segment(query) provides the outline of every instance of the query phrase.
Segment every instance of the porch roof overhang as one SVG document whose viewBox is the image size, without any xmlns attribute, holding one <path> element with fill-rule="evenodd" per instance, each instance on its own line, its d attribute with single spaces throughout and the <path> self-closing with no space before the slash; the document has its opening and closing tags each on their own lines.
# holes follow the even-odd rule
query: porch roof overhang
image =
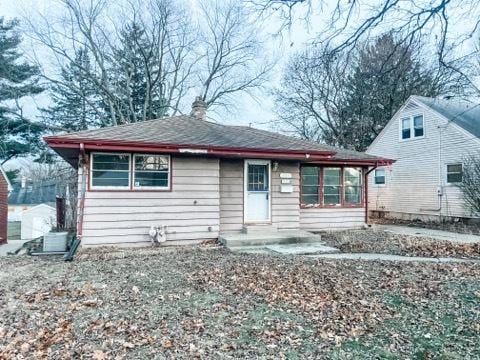
<svg viewBox="0 0 480 360">
<path fill-rule="evenodd" d="M 74 167 L 78 166 L 78 159 L 81 147 L 87 151 L 105 151 L 158 153 L 181 154 L 188 155 L 221 157 L 244 158 L 260 158 L 284 160 L 295 160 L 303 162 L 324 161 L 329 162 L 337 152 L 324 150 L 314 150 L 310 151 L 300 150 L 290 150 L 247 148 L 224 147 L 187 144 L 165 144 L 111 140 L 71 139 L 64 137 L 49 136 L 43 138 L 49 146 Z"/>
</svg>

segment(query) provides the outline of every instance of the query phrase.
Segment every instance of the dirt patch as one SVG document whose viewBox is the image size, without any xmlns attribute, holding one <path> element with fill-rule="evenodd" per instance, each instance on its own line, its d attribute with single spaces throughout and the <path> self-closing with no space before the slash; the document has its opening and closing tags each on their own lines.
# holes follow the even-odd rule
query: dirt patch
<svg viewBox="0 0 480 360">
<path fill-rule="evenodd" d="M 357 230 L 351 231 L 328 232 L 322 233 L 322 241 L 325 241 L 327 245 L 334 246 L 343 252 L 364 253 L 377 253 L 408 256 L 443 257 L 454 257 L 480 259 L 480 244 L 462 244 L 416 236 L 411 236 L 395 234 L 379 230 Z"/>
<path fill-rule="evenodd" d="M 480 357 L 477 340 L 480 335 L 478 304 L 480 300 L 480 266 L 473 264 L 424 264 L 348 261 L 334 261 L 280 256 L 233 254 L 224 249 L 195 247 L 187 249 L 143 249 L 122 251 L 108 254 L 99 250 L 84 252 L 78 261 L 67 263 L 61 261 L 22 257 L 0 259 L 0 270 L 11 275 L 3 278 L 0 294 L 0 358 L 91 358 L 95 359 L 126 358 L 272 358 L 387 358 Z"/>
</svg>

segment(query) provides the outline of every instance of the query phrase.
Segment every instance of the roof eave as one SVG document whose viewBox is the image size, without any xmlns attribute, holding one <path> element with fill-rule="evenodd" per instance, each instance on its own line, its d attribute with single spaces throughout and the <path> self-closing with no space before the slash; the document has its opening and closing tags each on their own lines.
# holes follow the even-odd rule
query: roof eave
<svg viewBox="0 0 480 360">
<path fill-rule="evenodd" d="M 129 151 L 142 152 L 165 153 L 177 153 L 197 155 L 209 155 L 239 157 L 246 157 L 250 156 L 270 158 L 275 159 L 308 160 L 317 160 L 328 159 L 335 155 L 335 151 L 307 150 L 293 150 L 240 148 L 209 146 L 190 144 L 156 144 L 140 142 L 119 141 L 107 140 L 72 139 L 61 137 L 50 136 L 43 138 L 53 150 L 66 149 L 79 149 L 82 143 L 84 148 L 91 151 L 99 150 L 106 151 Z"/>
</svg>

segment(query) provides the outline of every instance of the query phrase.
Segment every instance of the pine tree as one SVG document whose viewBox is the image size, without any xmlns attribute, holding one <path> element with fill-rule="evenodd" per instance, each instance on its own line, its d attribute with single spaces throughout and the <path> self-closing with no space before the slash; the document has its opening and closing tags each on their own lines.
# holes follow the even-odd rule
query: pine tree
<svg viewBox="0 0 480 360">
<path fill-rule="evenodd" d="M 347 127 L 348 131 L 341 140 L 341 145 L 358 150 L 364 151 L 380 132 L 398 109 L 403 105 L 410 95 L 435 96 L 448 91 L 434 76 L 434 71 L 425 64 L 416 59 L 414 53 L 416 44 L 403 44 L 390 33 L 388 33 L 378 38 L 372 45 L 367 45 L 360 50 L 353 65 L 352 73 L 346 84 L 346 99 L 340 115 L 347 120 Z"/>
<path fill-rule="evenodd" d="M 48 108 L 42 110 L 43 115 L 49 123 L 67 130 L 68 131 L 75 131 L 98 127 L 102 125 L 99 115 L 101 111 L 98 105 L 98 98 L 95 89 L 84 75 L 92 70 L 87 50 L 80 49 L 76 52 L 74 60 L 61 70 L 61 75 L 60 80 L 52 85 L 51 92 L 53 104 Z"/>
<path fill-rule="evenodd" d="M 156 62 L 152 52 L 152 47 L 142 27 L 135 23 L 125 27 L 121 34 L 121 47 L 115 52 L 116 62 L 116 66 L 112 71 L 117 87 L 118 100 L 121 104 L 122 113 L 127 115 L 128 122 L 135 122 L 162 117 L 167 115 L 167 108 L 165 99 L 161 92 L 161 84 L 158 79 L 160 69 L 156 66 Z"/>
<path fill-rule="evenodd" d="M 40 135 L 44 128 L 41 124 L 30 122 L 22 113 L 19 102 L 23 97 L 38 94 L 44 90 L 38 84 L 39 68 L 21 60 L 23 54 L 18 50 L 22 40 L 19 34 L 14 30 L 18 25 L 18 20 L 6 21 L 0 16 L 0 162 L 4 162 L 14 157 L 26 155 L 34 151 L 35 147 L 40 144 Z"/>
</svg>

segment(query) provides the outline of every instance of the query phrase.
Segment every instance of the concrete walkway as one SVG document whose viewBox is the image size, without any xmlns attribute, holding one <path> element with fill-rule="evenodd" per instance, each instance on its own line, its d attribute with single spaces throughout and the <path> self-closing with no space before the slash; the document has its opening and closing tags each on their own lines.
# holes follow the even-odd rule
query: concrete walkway
<svg viewBox="0 0 480 360">
<path fill-rule="evenodd" d="M 480 236 L 476 235 L 468 234 L 464 234 L 447 231 L 430 229 L 423 228 L 419 227 L 415 227 L 395 225 L 387 225 L 379 224 L 371 227 L 376 230 L 381 230 L 392 233 L 397 234 L 411 236 L 419 236 L 426 237 L 439 240 L 448 241 L 452 242 L 465 244 L 480 243 Z"/>
<path fill-rule="evenodd" d="M 435 262 L 440 263 L 457 262 L 467 262 L 480 263 L 480 260 L 468 259 L 463 259 L 447 257 L 441 257 L 437 258 L 429 257 L 417 257 L 394 255 L 386 254 L 364 253 L 335 253 L 333 254 L 305 255 L 311 258 L 335 259 L 338 260 L 354 260 L 377 261 L 392 261 L 415 262 Z"/>
<path fill-rule="evenodd" d="M 8 243 L 6 244 L 0 245 L 0 256 L 7 256 L 8 251 L 9 252 L 12 252 L 21 247 L 27 240 L 8 240 Z"/>
</svg>

